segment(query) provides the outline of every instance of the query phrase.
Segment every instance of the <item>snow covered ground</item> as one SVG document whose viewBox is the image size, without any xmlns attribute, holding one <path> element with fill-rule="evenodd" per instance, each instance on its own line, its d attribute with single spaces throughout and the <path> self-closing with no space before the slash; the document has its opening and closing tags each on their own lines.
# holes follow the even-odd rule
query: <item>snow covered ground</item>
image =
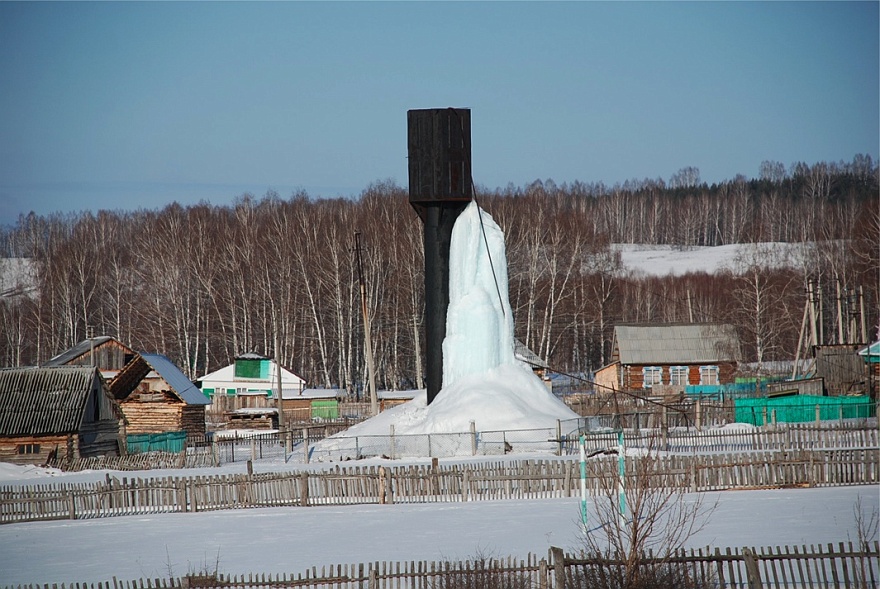
<svg viewBox="0 0 880 589">
<path fill-rule="evenodd" d="M 296 573 L 313 566 L 380 561 L 465 559 L 480 556 L 525 556 L 528 552 L 545 555 L 551 544 L 576 551 L 581 544 L 579 499 L 281 508 L 119 517 L 100 519 L 0 525 L 0 585 L 89 582 L 178 576 L 208 570 L 225 574 Z M 479 216 L 475 206 L 462 214 L 462 226 L 455 225 L 463 247 L 457 250 L 455 233 L 450 263 L 450 321 L 443 356 L 458 359 L 443 368 L 445 387 L 430 406 L 421 397 L 353 428 L 348 433 L 387 435 L 394 424 L 396 434 L 467 431 L 472 420 L 478 430 L 540 428 L 576 416 L 546 390 L 538 378 L 513 358 L 512 318 L 508 299 L 503 234 L 488 215 Z M 711 493 L 707 501 L 719 503 L 706 528 L 690 539 L 690 546 L 724 546 L 810 544 L 844 541 L 857 538 L 853 508 L 859 496 L 867 514 L 878 506 L 878 487 L 859 487 Z M 622 249 L 627 267 L 661 275 L 701 269 L 711 273 L 736 255 L 731 248 L 665 249 L 662 262 L 632 248 Z M 48 469 L 0 465 L 0 484 L 18 485 L 103 479 L 104 472 L 64 474 Z M 193 476 L 199 471 L 125 473 L 126 477 Z M 228 472 L 245 470 L 244 463 L 227 466 Z M 287 466 L 257 464 L 259 470 Z M 479 255 L 491 252 L 494 265 Z"/>
<path fill-rule="evenodd" d="M 298 573 L 312 566 L 383 561 L 465 559 L 477 556 L 524 556 L 530 552 L 544 556 L 551 545 L 574 550 L 581 545 L 579 503 L 578 499 L 550 499 L 542 500 L 263 509 L 121 517 L 92 520 L 23 523 L 0 526 L 0 587 L 29 583 L 93 582 L 176 576 L 217 567 L 223 574 L 270 573 Z M 865 513 L 878 506 L 878 487 L 853 487 L 708 493 L 707 501 L 720 501 L 706 528 L 689 540 L 690 547 L 797 545 L 845 541 L 857 538 L 853 506 L 860 495 Z"/>
</svg>

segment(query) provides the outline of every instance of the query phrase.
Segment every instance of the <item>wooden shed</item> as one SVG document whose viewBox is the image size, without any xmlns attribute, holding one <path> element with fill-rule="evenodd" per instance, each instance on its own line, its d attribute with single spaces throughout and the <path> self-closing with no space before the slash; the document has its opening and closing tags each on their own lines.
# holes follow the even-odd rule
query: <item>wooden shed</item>
<svg viewBox="0 0 880 589">
<path fill-rule="evenodd" d="M 661 386 L 667 391 L 683 392 L 686 385 L 714 385 L 734 382 L 740 351 L 739 341 L 733 326 L 726 324 L 651 324 L 647 325 L 615 325 L 612 350 L 611 363 L 595 372 L 595 383 L 600 390 L 647 390 Z"/>
<path fill-rule="evenodd" d="M 24 464 L 44 464 L 52 457 L 69 459 L 105 455 L 119 455 L 121 436 L 124 431 L 124 418 L 119 406 L 111 395 L 97 368 L 85 366 L 6 369 L 0 371 L 0 461 Z"/>
<path fill-rule="evenodd" d="M 865 357 L 860 355 L 860 350 L 864 350 L 864 344 L 839 344 L 835 345 L 825 345 L 813 347 L 816 361 L 816 376 L 824 380 L 826 392 L 833 396 L 841 395 L 868 394 L 870 378 L 869 365 L 865 361 Z"/>
<path fill-rule="evenodd" d="M 99 336 L 84 340 L 47 361 L 43 366 L 48 367 L 71 366 L 94 366 L 100 369 L 103 376 L 109 381 L 133 359 L 136 354 L 132 349 L 110 336 Z"/>
<path fill-rule="evenodd" d="M 128 423 L 127 434 L 142 434 L 184 431 L 189 435 L 205 435 L 205 408 L 212 402 L 164 355 L 141 352 L 137 354 L 109 384 L 112 395 L 119 403 Z"/>
</svg>

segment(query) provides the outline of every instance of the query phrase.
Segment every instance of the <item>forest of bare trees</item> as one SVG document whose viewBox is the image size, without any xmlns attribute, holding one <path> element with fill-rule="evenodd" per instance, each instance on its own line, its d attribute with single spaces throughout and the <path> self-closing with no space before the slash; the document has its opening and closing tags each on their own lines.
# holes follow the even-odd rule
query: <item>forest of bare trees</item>
<svg viewBox="0 0 880 589">
<path fill-rule="evenodd" d="M 32 293 L 0 299 L 3 333 L 0 342 L 0 366 L 37 365 L 90 335 L 113 335 L 134 348 L 166 354 L 193 378 L 226 364 L 244 351 L 272 355 L 277 331 L 282 362 L 316 386 L 338 386 L 358 391 L 367 377 L 353 236 L 360 231 L 378 385 L 392 389 L 422 386 L 423 262 L 421 224 L 408 202 L 406 190 L 390 182 L 376 182 L 354 199 L 315 199 L 302 192 L 286 198 L 271 192 L 259 198 L 243 194 L 230 206 L 171 204 L 160 210 L 21 216 L 16 225 L 0 230 L 0 253 L 6 258 L 30 258 Z M 864 292 L 871 338 L 875 339 L 880 297 L 880 209 L 877 166 L 869 156 L 856 156 L 852 162 L 784 165 L 764 161 L 757 179 L 738 178 L 715 185 L 700 183 L 698 169 L 685 168 L 669 180 L 634 181 L 612 186 L 578 183 L 558 185 L 549 180 L 494 190 L 476 188 L 477 199 L 505 231 L 517 337 L 559 371 L 581 373 L 606 363 L 613 326 L 621 322 L 726 321 L 739 329 L 746 362 L 794 358 L 809 281 L 831 296 Z M 666 244 L 682 248 L 747 243 L 734 269 L 720 273 L 658 278 L 625 273 L 614 243 Z M 764 242 L 806 243 L 805 254 L 781 268 Z M 824 322 L 836 324 L 837 305 L 825 305 Z"/>
</svg>

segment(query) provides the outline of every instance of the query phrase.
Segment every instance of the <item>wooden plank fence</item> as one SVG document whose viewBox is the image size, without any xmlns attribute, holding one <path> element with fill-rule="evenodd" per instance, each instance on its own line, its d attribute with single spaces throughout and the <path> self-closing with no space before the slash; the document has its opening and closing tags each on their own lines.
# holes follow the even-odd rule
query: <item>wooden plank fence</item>
<svg viewBox="0 0 880 589">
<path fill-rule="evenodd" d="M 777 426 L 766 426 L 761 428 L 741 429 L 714 428 L 698 430 L 628 430 L 624 432 L 625 446 L 632 448 L 648 448 L 670 452 L 685 452 L 690 453 L 797 450 L 852 448 L 880 448 L 880 430 L 876 427 L 844 427 L 826 424 L 819 426 L 814 425 L 782 424 Z M 585 435 L 587 450 L 597 450 L 617 446 L 617 433 L 610 432 Z M 564 453 L 572 454 L 578 451 L 578 439 L 573 437 L 566 440 Z"/>
<path fill-rule="evenodd" d="M 77 484 L 57 483 L 0 487 L 0 524 L 40 520 L 97 518 L 124 515 L 266 507 L 353 504 L 451 502 L 481 500 L 531 499 L 578 496 L 580 488 L 580 462 L 569 458 L 485 463 L 465 465 L 374 466 L 334 467 L 325 471 L 310 471 L 180 477 L 118 479 L 107 474 L 104 481 Z M 849 449 L 841 450 L 786 451 L 763 453 L 627 457 L 626 476 L 642 485 L 679 488 L 691 492 L 735 489 L 872 484 L 880 483 L 880 449 Z M 616 456 L 597 456 L 587 462 L 587 490 L 592 494 L 602 493 L 603 480 L 618 473 Z"/>
<path fill-rule="evenodd" d="M 587 558 L 567 555 L 560 548 L 551 548 L 546 559 L 530 554 L 525 558 L 494 558 L 452 562 L 420 561 L 396 562 L 392 561 L 312 567 L 301 573 L 225 575 L 217 571 L 196 573 L 178 578 L 163 578 L 122 581 L 115 578 L 105 583 L 79 583 L 44 585 L 19 585 L 16 589 L 181 589 L 204 588 L 242 589 L 483 589 L 493 587 L 516 589 L 590 589 L 616 586 L 612 584 L 596 585 L 596 580 L 620 574 L 625 561 L 604 557 Z M 876 588 L 880 579 L 878 568 L 879 545 L 875 542 L 861 546 L 841 543 L 822 545 L 699 549 L 683 550 L 667 557 L 643 556 L 638 563 L 643 567 L 668 567 L 687 587 L 730 589 L 846 588 L 861 589 Z"/>
</svg>

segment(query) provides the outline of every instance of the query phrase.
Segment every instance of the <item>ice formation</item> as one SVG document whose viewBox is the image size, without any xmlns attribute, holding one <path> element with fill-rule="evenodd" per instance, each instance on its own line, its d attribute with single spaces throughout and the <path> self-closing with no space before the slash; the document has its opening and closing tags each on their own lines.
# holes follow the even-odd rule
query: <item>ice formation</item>
<svg viewBox="0 0 880 589">
<path fill-rule="evenodd" d="M 513 319 L 508 296 L 507 264 L 503 232 L 491 217 L 473 201 L 460 215 L 453 229 L 450 253 L 450 302 L 447 313 L 447 334 L 443 346 L 443 386 L 431 404 L 427 405 L 424 393 L 413 400 L 384 412 L 339 434 L 345 436 L 387 435 L 393 424 L 395 435 L 468 432 L 473 421 L 477 431 L 555 428 L 558 420 L 574 419 L 578 416 L 551 393 L 542 381 L 514 355 Z"/>
</svg>

